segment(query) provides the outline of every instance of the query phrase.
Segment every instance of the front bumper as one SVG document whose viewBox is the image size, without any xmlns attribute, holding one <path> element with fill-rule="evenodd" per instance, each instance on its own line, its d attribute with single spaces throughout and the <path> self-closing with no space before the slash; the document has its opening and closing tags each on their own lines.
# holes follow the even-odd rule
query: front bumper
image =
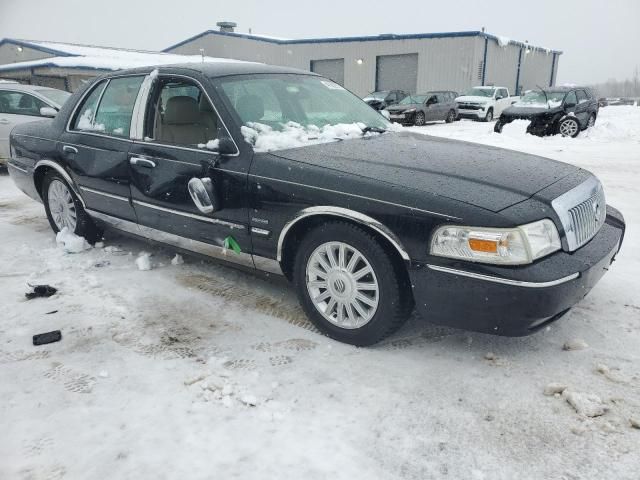
<svg viewBox="0 0 640 480">
<path fill-rule="evenodd" d="M 411 125 L 415 123 L 415 118 L 416 112 L 402 113 L 396 113 L 390 112 L 390 119 L 392 122 L 396 122 L 404 125 L 411 124 Z"/>
<path fill-rule="evenodd" d="M 522 336 L 532 333 L 562 316 L 591 290 L 609 268 L 621 246 L 625 228 L 624 220 L 620 212 L 607 205 L 607 217 L 605 223 L 595 237 L 581 248 L 573 252 L 560 251 L 526 266 L 508 267 L 453 261 L 446 263 L 446 259 L 435 259 L 429 264 L 415 264 L 410 273 L 417 309 L 424 318 L 434 323 L 480 332 L 506 336 Z"/>
<path fill-rule="evenodd" d="M 487 108 L 483 107 L 479 107 L 478 109 L 466 109 L 459 106 L 458 109 L 458 118 L 484 119 L 487 114 Z"/>
</svg>

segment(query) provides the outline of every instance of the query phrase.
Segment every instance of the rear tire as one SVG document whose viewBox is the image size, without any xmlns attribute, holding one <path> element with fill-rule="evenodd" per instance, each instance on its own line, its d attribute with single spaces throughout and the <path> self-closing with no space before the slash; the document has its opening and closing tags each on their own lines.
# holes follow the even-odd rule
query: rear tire
<svg viewBox="0 0 640 480">
<path fill-rule="evenodd" d="M 425 116 L 423 112 L 417 112 L 414 121 L 414 125 L 417 126 L 421 126 L 425 125 Z"/>
<path fill-rule="evenodd" d="M 587 123 L 586 129 L 590 128 L 594 126 L 596 121 L 596 116 L 594 113 L 590 115 L 590 116 Z"/>
<path fill-rule="evenodd" d="M 318 226 L 307 234 L 300 243 L 295 258 L 293 278 L 299 299 L 306 314 L 321 332 L 336 340 L 358 346 L 365 346 L 375 344 L 397 330 L 407 319 L 413 308 L 413 299 L 409 282 L 405 281 L 401 268 L 372 234 L 356 225 L 339 221 L 333 221 Z"/>
<path fill-rule="evenodd" d="M 65 227 L 73 233 L 84 238 L 92 245 L 102 238 L 102 230 L 98 227 L 87 213 L 76 195 L 65 179 L 57 172 L 50 170 L 45 174 L 42 185 L 41 195 L 49 223 L 52 229 L 56 234 Z"/>
<path fill-rule="evenodd" d="M 454 110 L 450 110 L 445 120 L 446 123 L 451 123 L 455 121 L 456 119 L 456 114 Z"/>
</svg>

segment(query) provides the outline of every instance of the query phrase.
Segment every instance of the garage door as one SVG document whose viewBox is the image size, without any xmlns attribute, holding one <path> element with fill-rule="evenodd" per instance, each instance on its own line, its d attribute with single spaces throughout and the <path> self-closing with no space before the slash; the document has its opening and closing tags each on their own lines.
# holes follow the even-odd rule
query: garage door
<svg viewBox="0 0 640 480">
<path fill-rule="evenodd" d="M 311 60 L 311 71 L 319 74 L 330 79 L 339 84 L 344 86 L 344 59 L 330 59 L 326 60 Z"/>
<path fill-rule="evenodd" d="M 403 90 L 410 93 L 416 93 L 417 84 L 418 62 L 418 54 L 403 54 L 401 55 L 392 55 L 378 56 L 376 60 L 376 90 Z"/>
</svg>

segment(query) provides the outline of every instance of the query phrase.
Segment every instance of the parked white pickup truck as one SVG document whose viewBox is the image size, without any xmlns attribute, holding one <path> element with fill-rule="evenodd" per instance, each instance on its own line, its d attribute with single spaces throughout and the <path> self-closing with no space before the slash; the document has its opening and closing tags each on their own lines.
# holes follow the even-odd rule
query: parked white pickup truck
<svg viewBox="0 0 640 480">
<path fill-rule="evenodd" d="M 476 86 L 467 91 L 464 95 L 457 97 L 455 100 L 458 106 L 459 118 L 470 118 L 489 122 L 499 117 L 502 111 L 517 101 L 518 97 L 511 97 L 508 88 L 497 86 Z"/>
</svg>

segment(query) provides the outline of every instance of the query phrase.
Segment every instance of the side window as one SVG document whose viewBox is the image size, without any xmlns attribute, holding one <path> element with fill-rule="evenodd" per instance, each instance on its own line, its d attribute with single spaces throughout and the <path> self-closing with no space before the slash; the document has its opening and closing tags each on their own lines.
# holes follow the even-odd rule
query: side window
<svg viewBox="0 0 640 480">
<path fill-rule="evenodd" d="M 397 97 L 395 92 L 391 92 L 386 98 L 386 101 L 389 102 L 395 102 L 397 101 Z"/>
<path fill-rule="evenodd" d="M 123 77 L 110 80 L 99 103 L 96 115 L 95 116 L 94 125 L 107 134 L 122 137 L 129 137 L 133 108 L 144 76 L 138 76 L 134 77 Z"/>
<path fill-rule="evenodd" d="M 508 97 L 508 93 L 506 89 L 500 89 L 499 91 L 499 95 L 503 98 L 507 98 Z"/>
<path fill-rule="evenodd" d="M 271 82 L 266 82 L 251 79 L 241 82 L 223 82 L 222 89 L 240 118 L 242 124 L 256 122 L 268 124 L 273 123 L 277 124 L 288 121 L 292 117 L 291 112 L 284 113 L 283 109 L 288 107 L 280 99 L 276 94 L 276 89 L 271 87 Z"/>
<path fill-rule="evenodd" d="M 107 83 L 106 80 L 98 84 L 94 88 L 88 96 L 86 96 L 82 104 L 76 114 L 72 127 L 73 130 L 90 131 L 101 131 L 95 127 L 94 120 L 97 106 Z"/>
<path fill-rule="evenodd" d="M 577 104 L 577 99 L 575 91 L 572 91 L 568 94 L 567 94 L 564 100 L 564 103 L 567 104 Z"/>
<path fill-rule="evenodd" d="M 40 116 L 40 108 L 49 106 L 47 104 L 35 97 L 26 93 L 11 91 L 0 91 L 0 113 L 21 115 L 34 116 Z"/>
<path fill-rule="evenodd" d="M 576 92 L 577 96 L 578 103 L 583 103 L 589 100 L 586 93 L 583 90 L 579 90 Z"/>
<path fill-rule="evenodd" d="M 145 136 L 152 138 L 158 142 L 195 148 L 203 148 L 210 142 L 219 138 L 219 129 L 221 124 L 207 96 L 201 91 L 199 87 L 187 80 L 170 77 L 161 77 L 157 83 L 151 96 L 145 124 Z"/>
</svg>

